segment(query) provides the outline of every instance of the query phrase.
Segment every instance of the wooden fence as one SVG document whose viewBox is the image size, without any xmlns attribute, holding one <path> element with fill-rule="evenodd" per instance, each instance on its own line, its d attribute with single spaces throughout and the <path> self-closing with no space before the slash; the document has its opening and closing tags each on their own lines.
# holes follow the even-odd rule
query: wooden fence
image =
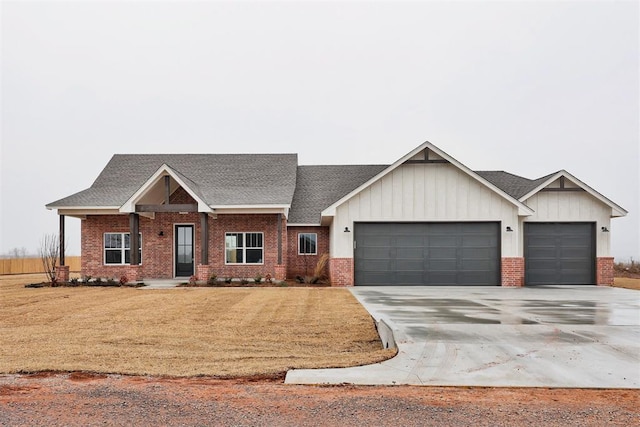
<svg viewBox="0 0 640 427">
<path fill-rule="evenodd" d="M 40 258 L 13 258 L 11 259 L 0 259 L 0 275 L 17 274 L 44 273 L 44 269 Z M 65 263 L 71 272 L 80 272 L 81 268 L 81 256 L 67 256 L 65 259 Z"/>
</svg>

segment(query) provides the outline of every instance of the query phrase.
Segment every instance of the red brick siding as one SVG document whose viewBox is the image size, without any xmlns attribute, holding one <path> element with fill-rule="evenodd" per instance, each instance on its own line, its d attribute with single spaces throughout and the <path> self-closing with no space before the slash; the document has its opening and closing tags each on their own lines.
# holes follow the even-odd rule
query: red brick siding
<svg viewBox="0 0 640 427">
<path fill-rule="evenodd" d="M 501 266 L 502 280 L 501 278 L 502 286 L 509 287 L 520 287 L 524 285 L 524 258 L 520 257 L 503 257 Z"/>
<path fill-rule="evenodd" d="M 614 257 L 598 257 L 596 260 L 596 284 L 601 285 L 605 285 L 612 286 L 614 283 Z"/>
<path fill-rule="evenodd" d="M 331 283 L 332 286 L 352 286 L 354 283 L 354 262 L 353 258 L 331 258 L 329 262 L 329 271 Z"/>
<path fill-rule="evenodd" d="M 221 278 L 225 277 L 240 278 L 251 278 L 260 273 L 263 277 L 268 273 L 277 279 L 275 269 L 278 259 L 278 214 L 270 214 L 221 215 L 214 219 L 209 217 L 209 262 L 212 266 L 212 272 Z M 264 232 L 263 238 L 264 254 L 264 263 L 260 265 L 225 265 L 225 236 L 226 232 Z M 282 223 L 282 262 L 286 264 L 286 252 L 287 242 L 286 221 L 283 216 Z"/>
<path fill-rule="evenodd" d="M 329 228 L 318 226 L 306 226 L 302 227 L 294 226 L 287 229 L 287 239 L 290 245 L 286 248 L 287 266 L 287 278 L 294 278 L 297 276 L 309 276 L 313 274 L 316 265 L 321 255 L 329 252 Z M 298 255 L 298 233 L 317 233 L 317 255 Z M 324 273 L 328 278 L 328 264 Z"/>
</svg>

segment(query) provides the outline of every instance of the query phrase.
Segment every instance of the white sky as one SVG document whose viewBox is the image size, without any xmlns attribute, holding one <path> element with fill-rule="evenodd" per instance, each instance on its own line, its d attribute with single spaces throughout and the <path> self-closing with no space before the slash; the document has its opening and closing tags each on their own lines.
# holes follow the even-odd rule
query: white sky
<svg viewBox="0 0 640 427">
<path fill-rule="evenodd" d="M 58 233 L 58 216 L 43 205 L 89 187 L 114 153 L 155 153 L 295 152 L 302 164 L 392 163 L 427 139 L 474 170 L 505 170 L 533 179 L 564 168 L 631 212 L 626 218 L 612 220 L 612 250 L 615 257 L 640 259 L 639 144 L 639 4 L 634 1 L 550 2 L 282 2 L 6 2 L 1 2 L 1 99 L 0 254 L 21 246 L 35 253 L 43 233 Z M 80 219 L 67 218 L 68 254 L 79 254 Z"/>
</svg>

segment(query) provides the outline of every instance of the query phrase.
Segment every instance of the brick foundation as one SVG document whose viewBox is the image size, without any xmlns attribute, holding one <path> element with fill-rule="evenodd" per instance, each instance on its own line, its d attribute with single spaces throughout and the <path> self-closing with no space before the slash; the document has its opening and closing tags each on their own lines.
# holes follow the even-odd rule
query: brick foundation
<svg viewBox="0 0 640 427">
<path fill-rule="evenodd" d="M 501 261 L 501 285 L 504 287 L 520 287 L 524 286 L 524 258 L 520 257 L 503 257 Z"/>
<path fill-rule="evenodd" d="M 354 262 L 353 258 L 331 258 L 329 261 L 329 275 L 332 286 L 354 286 Z"/>
<path fill-rule="evenodd" d="M 128 282 L 135 282 L 142 281 L 143 279 L 143 270 L 141 265 L 129 265 L 131 266 L 127 266 L 127 274 L 123 275 L 128 279 Z M 123 276 L 119 276 L 121 277 L 116 277 L 116 280 L 120 280 Z"/>
<path fill-rule="evenodd" d="M 614 282 L 614 257 L 598 257 L 596 260 L 596 284 L 604 286 L 612 286 Z"/>
<path fill-rule="evenodd" d="M 55 269 L 55 276 L 57 281 L 60 282 L 68 282 L 70 277 L 69 266 L 56 266 Z"/>
</svg>

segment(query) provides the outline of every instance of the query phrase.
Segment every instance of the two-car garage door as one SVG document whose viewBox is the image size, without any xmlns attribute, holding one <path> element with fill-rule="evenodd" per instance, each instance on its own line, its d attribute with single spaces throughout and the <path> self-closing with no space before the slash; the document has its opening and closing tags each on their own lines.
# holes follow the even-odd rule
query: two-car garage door
<svg viewBox="0 0 640 427">
<path fill-rule="evenodd" d="M 358 223 L 354 224 L 355 252 L 355 285 L 500 285 L 500 222 L 465 222 L 463 223 Z"/>
</svg>

